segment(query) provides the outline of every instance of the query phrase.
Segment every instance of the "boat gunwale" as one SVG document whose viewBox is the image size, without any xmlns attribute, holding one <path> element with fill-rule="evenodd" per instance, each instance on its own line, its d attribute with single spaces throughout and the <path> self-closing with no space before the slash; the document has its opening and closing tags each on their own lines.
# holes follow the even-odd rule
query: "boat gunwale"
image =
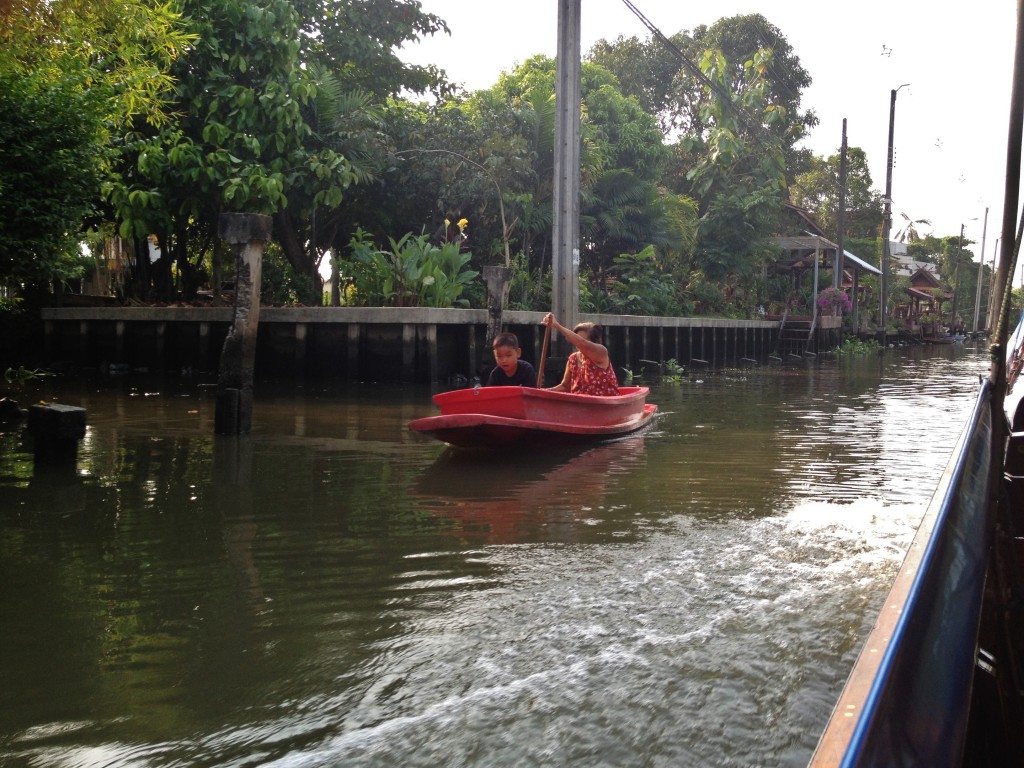
<svg viewBox="0 0 1024 768">
<path fill-rule="evenodd" d="M 848 767 L 862 764 L 872 731 L 878 724 L 885 697 L 890 691 L 900 654 L 917 650 L 904 647 L 912 623 L 921 616 L 914 609 L 928 610 L 923 593 L 933 565 L 938 558 L 942 537 L 935 534 L 951 519 L 957 501 L 955 496 L 964 477 L 971 457 L 969 449 L 974 435 L 991 404 L 991 384 L 986 380 L 982 384 L 972 413 L 956 444 L 906 555 L 872 629 L 865 641 L 809 763 L 809 768 Z M 964 737 L 968 715 L 966 706 L 962 714 L 960 737 Z"/>
<path fill-rule="evenodd" d="M 646 399 L 650 388 L 642 386 L 619 387 L 619 394 L 606 396 L 572 393 L 541 388 L 513 385 L 509 386 L 477 387 L 459 389 L 435 394 L 432 399 L 434 403 L 441 406 L 448 401 L 456 401 L 466 397 L 472 392 L 474 397 L 483 395 L 485 399 L 496 399 L 513 396 L 512 390 L 517 390 L 520 397 L 527 399 L 546 399 L 568 403 L 600 405 L 618 405 L 637 399 Z"/>
</svg>

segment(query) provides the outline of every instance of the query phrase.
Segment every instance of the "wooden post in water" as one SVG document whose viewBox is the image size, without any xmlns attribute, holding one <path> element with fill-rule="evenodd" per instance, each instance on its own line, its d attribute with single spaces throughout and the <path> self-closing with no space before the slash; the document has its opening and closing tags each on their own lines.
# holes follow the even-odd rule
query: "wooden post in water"
<svg viewBox="0 0 1024 768">
<path fill-rule="evenodd" d="M 235 256 L 235 292 L 233 324 L 225 340 L 220 359 L 215 415 L 215 433 L 220 434 L 248 434 L 251 430 L 253 399 L 253 376 L 260 308 L 261 262 L 265 243 L 271 238 L 272 217 L 257 214 L 221 213 L 218 223 L 218 236 L 231 245 Z"/>
</svg>

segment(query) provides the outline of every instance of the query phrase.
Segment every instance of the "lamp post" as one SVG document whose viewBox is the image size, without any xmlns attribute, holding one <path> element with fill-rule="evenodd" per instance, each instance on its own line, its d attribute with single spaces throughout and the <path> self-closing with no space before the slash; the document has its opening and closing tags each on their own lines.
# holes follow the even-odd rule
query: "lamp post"
<svg viewBox="0 0 1024 768">
<path fill-rule="evenodd" d="M 882 242 L 882 257 L 880 285 L 880 311 L 879 315 L 880 329 L 880 341 L 884 347 L 886 343 L 886 328 L 888 293 L 888 279 L 890 252 L 889 239 L 891 227 L 891 202 L 892 174 L 894 154 L 894 120 L 897 91 L 910 84 L 902 84 L 898 88 L 891 90 L 890 99 L 890 110 L 888 130 L 888 140 L 886 186 L 884 204 Z"/>
</svg>

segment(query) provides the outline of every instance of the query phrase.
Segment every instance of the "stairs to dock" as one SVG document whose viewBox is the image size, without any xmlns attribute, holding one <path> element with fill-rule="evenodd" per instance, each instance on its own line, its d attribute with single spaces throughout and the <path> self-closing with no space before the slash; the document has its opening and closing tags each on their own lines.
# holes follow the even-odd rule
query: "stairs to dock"
<svg viewBox="0 0 1024 768">
<path fill-rule="evenodd" d="M 783 360 L 817 356 L 814 349 L 815 343 L 815 323 L 813 319 L 784 317 L 780 322 L 776 347 L 776 355 Z"/>
</svg>

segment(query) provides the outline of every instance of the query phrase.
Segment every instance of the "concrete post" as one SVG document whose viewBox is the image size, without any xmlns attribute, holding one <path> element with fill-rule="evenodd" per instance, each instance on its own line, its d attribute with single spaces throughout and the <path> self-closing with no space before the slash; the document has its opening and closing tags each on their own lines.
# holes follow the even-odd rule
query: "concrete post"
<svg viewBox="0 0 1024 768">
<path fill-rule="evenodd" d="M 79 442 L 84 438 L 86 430 L 86 409 L 81 407 L 50 403 L 32 404 L 28 410 L 27 429 L 32 438 L 34 459 L 37 464 L 57 464 L 74 466 Z"/>
<path fill-rule="evenodd" d="M 347 326 L 347 366 L 346 375 L 350 381 L 359 381 L 359 367 L 361 328 L 360 323 L 352 323 Z"/>
<path fill-rule="evenodd" d="M 438 369 L 439 371 L 438 356 L 437 324 L 428 324 L 425 330 L 428 353 L 429 379 L 431 383 L 438 381 Z"/>
<path fill-rule="evenodd" d="M 235 256 L 235 291 L 233 324 L 225 340 L 220 361 L 215 416 L 215 432 L 219 434 L 248 434 L 251 430 L 253 399 L 253 376 L 260 308 L 261 264 L 264 245 L 271 237 L 272 217 L 257 214 L 225 213 L 220 215 L 218 223 L 218 236 L 231 245 Z"/>
<path fill-rule="evenodd" d="M 300 379 L 304 377 L 306 369 L 307 342 L 308 328 L 306 323 L 296 323 L 294 329 L 294 351 L 295 355 L 294 359 L 296 375 Z"/>
<path fill-rule="evenodd" d="M 200 322 L 198 330 L 198 371 L 207 371 L 209 352 L 210 330 L 210 323 L 206 322 Z"/>
<path fill-rule="evenodd" d="M 416 325 L 409 323 L 402 325 L 402 369 L 401 376 L 402 380 L 410 382 L 414 380 L 415 376 L 415 368 L 414 370 L 418 334 Z"/>
<path fill-rule="evenodd" d="M 512 271 L 510 267 L 492 266 L 483 266 L 483 274 L 487 289 L 488 317 L 486 342 L 489 348 L 495 337 L 501 332 L 503 308 L 507 283 L 511 279 Z"/>
</svg>

